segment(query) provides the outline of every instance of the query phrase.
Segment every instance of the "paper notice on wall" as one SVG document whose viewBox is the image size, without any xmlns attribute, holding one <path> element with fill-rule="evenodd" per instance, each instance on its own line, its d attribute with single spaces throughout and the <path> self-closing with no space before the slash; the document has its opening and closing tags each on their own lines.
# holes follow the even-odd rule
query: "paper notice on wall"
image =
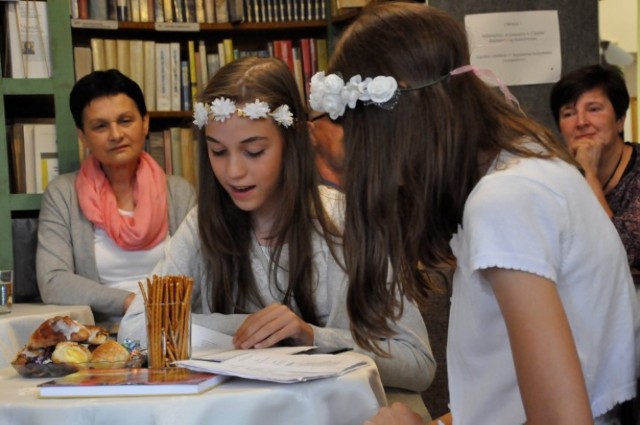
<svg viewBox="0 0 640 425">
<path fill-rule="evenodd" d="M 561 51 L 559 23 L 557 10 L 533 11 L 465 15 L 465 23 L 471 48 L 471 64 L 481 68 L 489 69 L 507 85 L 524 85 L 554 83 L 561 77 Z"/>
</svg>

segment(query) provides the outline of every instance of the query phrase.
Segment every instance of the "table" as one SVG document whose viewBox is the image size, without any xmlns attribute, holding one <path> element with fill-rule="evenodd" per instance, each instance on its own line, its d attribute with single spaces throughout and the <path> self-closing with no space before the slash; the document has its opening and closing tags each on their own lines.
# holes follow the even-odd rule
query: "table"
<svg viewBox="0 0 640 425">
<path fill-rule="evenodd" d="M 376 413 L 380 405 L 386 405 L 386 400 L 377 369 L 369 357 L 366 366 L 339 377 L 293 384 L 279 384 L 234 378 L 206 392 L 197 395 L 46 399 L 39 399 L 36 386 L 48 379 L 23 379 L 11 368 L 0 369 L 0 425 L 48 425 L 66 423 L 77 425 L 143 425 L 147 424 L 162 425 L 216 425 L 220 424 L 247 425 L 268 424 L 289 425 L 360 425 L 369 417 Z M 351 353 L 344 355 L 356 355 L 365 357 L 359 354 Z"/>
<path fill-rule="evenodd" d="M 68 316 L 83 324 L 94 325 L 94 318 L 90 307 L 85 305 L 66 305 L 26 304 L 18 303 L 13 305 L 11 313 L 3 314 L 0 315 L 0 368 L 8 367 L 14 359 L 16 355 L 24 346 L 31 335 L 41 323 L 50 318 L 57 316 Z"/>
</svg>

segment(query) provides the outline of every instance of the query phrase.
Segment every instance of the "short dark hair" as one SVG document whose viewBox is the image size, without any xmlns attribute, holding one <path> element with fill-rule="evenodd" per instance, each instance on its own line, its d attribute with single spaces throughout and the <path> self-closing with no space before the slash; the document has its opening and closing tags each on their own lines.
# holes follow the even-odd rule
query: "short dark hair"
<svg viewBox="0 0 640 425">
<path fill-rule="evenodd" d="M 557 125 L 559 122 L 560 109 L 565 105 L 575 103 L 582 94 L 596 88 L 601 88 L 610 101 L 614 109 L 617 120 L 624 116 L 629 106 L 629 95 L 623 75 L 619 68 L 608 64 L 596 64 L 577 69 L 569 73 L 560 79 L 552 88 L 550 98 L 550 108 Z"/>
<path fill-rule="evenodd" d="M 147 115 L 147 109 L 143 93 L 141 89 L 137 83 L 116 69 L 111 69 L 103 71 L 94 71 L 78 80 L 70 92 L 69 103 L 70 108 L 76 126 L 79 130 L 83 128 L 82 115 L 84 110 L 91 102 L 97 98 L 108 96 L 113 96 L 119 94 L 125 94 L 133 100 L 142 116 Z"/>
</svg>

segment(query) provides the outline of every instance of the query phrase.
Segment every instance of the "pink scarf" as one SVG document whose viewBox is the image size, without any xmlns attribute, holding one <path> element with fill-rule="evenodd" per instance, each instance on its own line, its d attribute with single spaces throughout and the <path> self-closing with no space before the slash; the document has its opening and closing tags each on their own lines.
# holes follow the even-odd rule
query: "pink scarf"
<svg viewBox="0 0 640 425">
<path fill-rule="evenodd" d="M 165 239 L 168 231 L 168 224 L 167 187 L 166 176 L 163 170 L 147 152 L 141 152 L 133 192 L 135 207 L 133 217 L 124 216 L 119 213 L 115 194 L 98 161 L 91 154 L 84 160 L 77 177 L 75 185 L 81 209 L 85 216 L 96 226 L 104 229 L 107 233 L 118 246 L 126 250 L 144 250 L 152 248 Z"/>
</svg>

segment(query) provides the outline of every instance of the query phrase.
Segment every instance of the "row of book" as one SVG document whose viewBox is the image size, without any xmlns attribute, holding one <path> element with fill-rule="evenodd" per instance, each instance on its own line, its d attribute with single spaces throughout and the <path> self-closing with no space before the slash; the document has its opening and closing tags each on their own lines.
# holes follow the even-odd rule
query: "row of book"
<svg viewBox="0 0 640 425">
<path fill-rule="evenodd" d="M 25 119 L 7 126 L 9 150 L 11 156 L 10 165 L 10 187 L 12 193 L 43 193 L 49 182 L 59 174 L 56 126 L 53 119 L 43 118 L 41 119 Z M 161 131 L 153 131 L 149 133 L 144 149 L 157 161 L 167 174 L 182 176 L 195 186 L 197 178 L 197 160 L 198 156 L 197 143 L 193 128 L 172 127 Z M 80 144 L 79 156 L 82 161 L 86 153 L 84 147 Z"/>
<path fill-rule="evenodd" d="M 10 185 L 12 193 L 43 193 L 49 181 L 58 175 L 58 154 L 55 122 L 51 119 L 33 119 L 7 126 L 9 149 L 11 153 L 11 172 Z"/>
<path fill-rule="evenodd" d="M 326 0 L 70 0 L 72 19 L 110 20 L 140 22 L 218 23 L 259 22 L 282 22 L 316 20 L 326 20 Z"/>
<path fill-rule="evenodd" d="M 327 39 L 306 38 L 295 41 L 291 40 L 275 40 L 267 43 L 263 49 L 255 50 L 242 50 L 235 48 L 232 39 L 225 39 L 218 43 L 208 44 L 203 41 L 172 42 L 164 43 L 147 40 L 133 40 L 92 38 L 89 46 L 74 46 L 76 80 L 92 71 L 116 68 L 137 82 L 143 91 L 148 110 L 153 111 L 187 111 L 192 110 L 194 99 L 220 67 L 240 57 L 249 55 L 277 57 L 286 62 L 296 79 L 303 99 L 308 98 L 308 86 L 312 75 L 319 70 L 325 69 L 327 60 Z"/>
<path fill-rule="evenodd" d="M 198 152 L 197 141 L 193 128 L 175 127 L 171 127 L 160 131 L 150 131 L 147 142 L 147 150 L 152 157 L 157 161 L 167 174 L 182 176 L 196 187 L 197 177 Z"/>
</svg>

